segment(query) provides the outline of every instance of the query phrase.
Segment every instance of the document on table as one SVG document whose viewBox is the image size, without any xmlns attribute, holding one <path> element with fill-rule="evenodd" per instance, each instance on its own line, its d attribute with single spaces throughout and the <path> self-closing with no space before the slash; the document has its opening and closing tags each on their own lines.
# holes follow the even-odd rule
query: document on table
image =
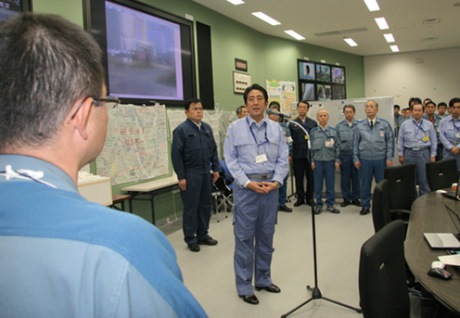
<svg viewBox="0 0 460 318">
<path fill-rule="evenodd" d="M 453 255 L 439 256 L 438 259 L 443 263 L 447 265 L 458 266 L 460 266 L 460 256 L 458 253 L 457 255 Z"/>
</svg>

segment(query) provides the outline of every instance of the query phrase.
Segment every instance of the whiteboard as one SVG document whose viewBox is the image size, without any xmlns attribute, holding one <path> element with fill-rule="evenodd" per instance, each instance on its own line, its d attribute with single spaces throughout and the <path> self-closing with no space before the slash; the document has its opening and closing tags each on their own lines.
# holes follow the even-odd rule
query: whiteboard
<svg viewBox="0 0 460 318">
<path fill-rule="evenodd" d="M 354 105 L 356 109 L 355 118 L 357 120 L 361 120 L 366 118 L 364 107 L 365 103 L 369 100 L 375 100 L 379 106 L 377 117 L 385 119 L 393 126 L 394 122 L 393 112 L 394 100 L 394 96 L 386 96 L 382 97 L 376 97 L 354 98 L 342 100 L 318 101 L 309 102 L 311 106 L 308 113 L 308 117 L 316 120 L 316 114 L 319 109 L 325 109 L 329 111 L 330 117 L 328 125 L 334 127 L 341 121 L 344 119 L 342 110 L 345 105 L 350 104 Z M 294 113 L 296 113 L 296 105 L 292 107 Z"/>
</svg>

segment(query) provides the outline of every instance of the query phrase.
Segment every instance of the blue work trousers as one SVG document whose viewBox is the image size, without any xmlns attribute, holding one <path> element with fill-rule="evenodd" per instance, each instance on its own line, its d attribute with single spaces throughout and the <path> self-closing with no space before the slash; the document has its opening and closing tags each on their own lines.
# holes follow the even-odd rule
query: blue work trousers
<svg viewBox="0 0 460 318">
<path fill-rule="evenodd" d="M 286 204 L 287 200 L 287 183 L 288 177 L 287 175 L 283 182 L 283 185 L 278 189 L 279 191 L 279 201 L 278 199 L 279 206 L 283 206 Z"/>
<path fill-rule="evenodd" d="M 331 161 L 315 161 L 315 168 L 313 171 L 315 192 L 316 206 L 323 206 L 322 197 L 322 191 L 324 179 L 326 184 L 326 207 L 332 207 L 335 202 L 335 161 L 333 160 Z"/>
<path fill-rule="evenodd" d="M 372 184 L 373 178 L 375 178 L 375 182 L 377 183 L 384 179 L 384 172 L 386 165 L 386 159 L 372 160 L 367 160 L 361 159 L 360 177 L 361 179 L 361 191 L 362 207 L 366 209 L 370 209 L 371 198 Z"/>
<path fill-rule="evenodd" d="M 252 283 L 254 274 L 254 286 L 264 287 L 272 284 L 270 267 L 274 250 L 273 245 L 273 240 L 277 215 L 278 195 L 278 191 L 272 191 L 267 194 L 260 194 L 239 186 L 235 186 L 233 190 L 234 192 L 234 216 L 233 221 L 235 242 L 234 265 L 236 280 L 236 286 L 238 295 L 249 295 L 254 294 Z"/>
<path fill-rule="evenodd" d="M 197 243 L 198 240 L 206 238 L 208 231 L 212 205 L 211 184 L 211 175 L 209 174 L 187 173 L 186 177 L 187 183 L 187 187 L 185 191 L 181 191 L 181 196 L 183 203 L 183 225 L 184 241 L 188 244 Z"/>
<path fill-rule="evenodd" d="M 410 149 L 404 149 L 404 164 L 415 164 L 416 168 L 416 182 L 419 186 L 419 196 L 431 192 L 428 182 L 426 172 L 426 164 L 430 159 L 430 150 L 428 149 L 417 151 Z"/>
<path fill-rule="evenodd" d="M 341 164 L 340 168 L 341 182 L 341 190 L 344 201 L 352 201 L 360 199 L 360 190 L 359 171 L 354 165 L 353 158 L 353 154 L 342 154 L 340 156 Z"/>
</svg>

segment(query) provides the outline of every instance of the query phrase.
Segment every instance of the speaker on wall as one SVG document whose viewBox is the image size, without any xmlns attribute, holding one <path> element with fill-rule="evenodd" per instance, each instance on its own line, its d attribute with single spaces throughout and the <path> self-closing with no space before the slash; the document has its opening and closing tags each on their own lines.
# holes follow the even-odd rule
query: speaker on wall
<svg viewBox="0 0 460 318">
<path fill-rule="evenodd" d="M 211 30 L 210 26 L 197 21 L 196 24 L 197 40 L 198 66 L 199 88 L 199 96 L 202 101 L 203 107 L 205 109 L 215 109 L 214 101 L 213 78 L 212 65 L 212 61 Z"/>
</svg>

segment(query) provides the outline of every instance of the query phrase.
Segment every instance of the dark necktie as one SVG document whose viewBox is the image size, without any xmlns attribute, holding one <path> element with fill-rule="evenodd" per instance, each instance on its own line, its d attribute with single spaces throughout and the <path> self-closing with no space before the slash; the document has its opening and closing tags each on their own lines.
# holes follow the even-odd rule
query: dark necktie
<svg viewBox="0 0 460 318">
<path fill-rule="evenodd" d="M 371 131 L 373 128 L 373 122 L 371 119 L 370 124 Z"/>
</svg>

